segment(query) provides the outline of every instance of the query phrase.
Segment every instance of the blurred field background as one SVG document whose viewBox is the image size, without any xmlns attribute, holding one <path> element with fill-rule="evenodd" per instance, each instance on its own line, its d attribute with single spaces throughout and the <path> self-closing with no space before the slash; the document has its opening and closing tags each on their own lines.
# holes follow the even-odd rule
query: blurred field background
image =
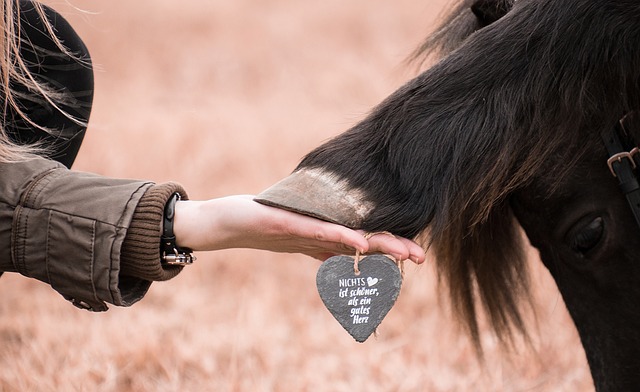
<svg viewBox="0 0 640 392">
<path fill-rule="evenodd" d="M 530 322 L 535 347 L 509 354 L 501 350 L 491 333 L 483 333 L 487 363 L 479 364 L 465 335 L 458 330 L 437 287 L 431 263 L 418 267 L 408 265 L 399 300 L 380 326 L 378 335 L 359 345 L 339 325 L 321 303 L 315 287 L 315 275 L 319 262 L 301 255 L 278 255 L 257 251 L 237 250 L 198 255 L 200 260 L 172 281 L 154 284 L 147 297 L 133 307 L 94 314 L 78 310 L 44 284 L 6 273 L 0 281 L 0 391 L 590 391 L 593 387 L 582 348 L 558 291 L 532 250 L 531 259 L 537 317 Z M 403 63 L 409 53 L 432 28 L 446 1 L 384 0 L 327 0 L 320 2 L 285 0 L 192 0 L 183 2 L 164 0 L 110 1 L 102 0 L 45 1 L 68 17 L 90 48 L 96 68 L 96 95 L 89 130 L 74 169 L 111 176 L 182 182 L 194 200 L 240 193 L 256 194 L 289 173 L 306 152 L 360 120 L 372 107 L 416 73 L 416 68 Z"/>
</svg>

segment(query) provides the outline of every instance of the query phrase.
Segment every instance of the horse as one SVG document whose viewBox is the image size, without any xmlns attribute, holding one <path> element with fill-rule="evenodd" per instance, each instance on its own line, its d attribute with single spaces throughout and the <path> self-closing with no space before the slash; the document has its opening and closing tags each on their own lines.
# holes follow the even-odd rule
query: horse
<svg viewBox="0 0 640 392">
<path fill-rule="evenodd" d="M 597 391 L 635 389 L 640 383 L 640 259 L 640 233 L 633 212 L 640 207 L 636 194 L 637 142 L 640 138 L 640 122 L 635 112 L 640 106 L 640 2 L 627 0 L 461 0 L 417 50 L 416 59 L 434 58 L 433 64 L 378 104 L 362 121 L 308 153 L 290 175 L 258 195 L 256 201 L 371 232 L 386 231 L 410 238 L 422 239 L 435 256 L 435 265 L 456 313 L 480 353 L 478 310 L 483 310 L 496 334 L 504 344 L 528 333 L 520 306 L 529 296 L 529 278 L 524 251 L 527 239 L 536 249 L 556 283 L 579 334 Z M 607 149 L 611 144 L 622 146 L 620 152 Z"/>
</svg>

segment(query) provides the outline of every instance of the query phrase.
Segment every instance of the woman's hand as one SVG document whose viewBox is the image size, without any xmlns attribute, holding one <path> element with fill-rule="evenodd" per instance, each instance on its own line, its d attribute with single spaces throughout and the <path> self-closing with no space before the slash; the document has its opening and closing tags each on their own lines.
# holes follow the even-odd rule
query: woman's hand
<svg viewBox="0 0 640 392">
<path fill-rule="evenodd" d="M 362 253 L 380 253 L 389 254 L 397 260 L 409 259 L 417 263 L 422 263 L 425 258 L 424 250 L 412 241 L 386 234 L 378 234 L 366 239 L 361 231 L 355 231 L 348 228 L 277 208 L 266 206 L 253 201 L 253 196 L 241 195 L 203 201 L 179 201 L 176 205 L 174 229 L 178 245 L 199 251 L 216 250 L 234 248 L 250 248 L 287 253 L 301 253 L 322 260 L 337 254 L 354 254 L 358 250 Z"/>
</svg>

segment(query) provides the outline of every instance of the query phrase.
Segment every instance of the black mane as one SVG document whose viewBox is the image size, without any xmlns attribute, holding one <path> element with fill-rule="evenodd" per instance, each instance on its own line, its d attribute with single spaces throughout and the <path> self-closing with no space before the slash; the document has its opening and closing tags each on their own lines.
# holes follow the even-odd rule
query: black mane
<svg viewBox="0 0 640 392">
<path fill-rule="evenodd" d="M 383 102 L 361 123 L 307 155 L 298 168 L 321 167 L 336 173 L 364 192 L 376 206 L 364 222 L 363 229 L 370 231 L 388 230 L 403 236 L 414 237 L 426 232 L 436 256 L 440 275 L 449 288 L 454 307 L 467 325 L 475 341 L 479 342 L 474 299 L 476 292 L 499 336 L 511 337 L 510 326 L 525 330 L 517 305 L 519 296 L 527 291 L 527 275 L 521 243 L 521 232 L 508 204 L 510 196 L 536 179 L 559 184 L 572 167 L 572 161 L 601 148 L 599 134 L 602 129 L 613 126 L 624 114 L 640 106 L 640 8 L 638 2 L 567 0 L 520 0 L 503 3 L 512 8 L 501 18 L 485 27 L 471 10 L 469 1 L 462 2 L 421 48 L 423 55 L 451 52 L 430 68 L 398 90 Z"/>
</svg>

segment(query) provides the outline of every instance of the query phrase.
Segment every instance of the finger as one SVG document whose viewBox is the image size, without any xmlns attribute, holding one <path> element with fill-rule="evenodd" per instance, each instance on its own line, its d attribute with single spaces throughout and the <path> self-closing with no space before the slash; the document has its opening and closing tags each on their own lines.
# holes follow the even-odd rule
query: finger
<svg viewBox="0 0 640 392">
<path fill-rule="evenodd" d="M 330 223 L 322 222 L 315 232 L 314 239 L 321 242 L 325 243 L 327 248 L 336 248 L 342 251 L 353 252 L 357 251 L 361 253 L 364 253 L 368 251 L 370 247 L 370 243 L 361 233 L 342 226 Z"/>
<path fill-rule="evenodd" d="M 380 233 L 372 235 L 369 239 L 369 251 L 382 253 L 390 255 L 397 260 L 405 260 L 409 258 L 410 252 L 406 244 L 402 241 L 389 233 Z"/>
<path fill-rule="evenodd" d="M 409 259 L 415 263 L 420 264 L 424 262 L 426 258 L 426 254 L 424 249 L 419 245 L 413 241 L 402 237 L 397 238 L 406 246 L 409 251 Z"/>
</svg>

